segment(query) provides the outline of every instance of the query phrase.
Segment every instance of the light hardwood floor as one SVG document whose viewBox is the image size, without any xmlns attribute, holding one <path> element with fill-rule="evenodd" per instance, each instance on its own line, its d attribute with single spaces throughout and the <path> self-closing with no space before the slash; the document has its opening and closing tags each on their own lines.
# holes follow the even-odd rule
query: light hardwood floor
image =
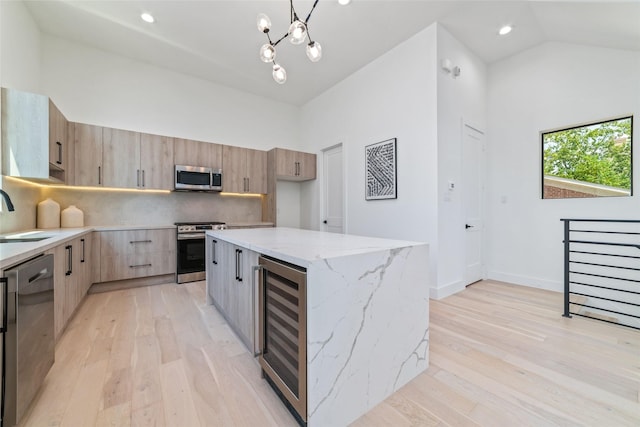
<svg viewBox="0 0 640 427">
<path fill-rule="evenodd" d="M 442 301 L 431 301 L 430 369 L 354 423 L 356 427 L 371 426 L 636 426 L 640 425 L 640 332 L 583 318 L 562 319 L 560 294 L 536 289 L 484 281 Z M 205 305 L 204 281 L 182 285 L 171 284 L 88 295 L 57 346 L 56 361 L 42 389 L 21 425 L 26 426 L 290 426 L 297 425 L 259 375 L 259 368 L 213 307 Z"/>
</svg>

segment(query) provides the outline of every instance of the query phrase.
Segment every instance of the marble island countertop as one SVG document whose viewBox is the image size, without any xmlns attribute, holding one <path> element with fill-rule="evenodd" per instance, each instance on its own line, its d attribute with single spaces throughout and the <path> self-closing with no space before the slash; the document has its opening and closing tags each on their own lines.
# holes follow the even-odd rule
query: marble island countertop
<svg viewBox="0 0 640 427">
<path fill-rule="evenodd" d="M 422 243 L 286 228 L 207 231 L 207 238 L 223 246 L 219 249 L 224 253 L 235 246 L 306 268 L 305 292 L 306 334 L 306 419 L 308 427 L 341 426 L 348 425 L 429 367 L 429 313 L 428 244 Z M 232 277 L 233 265 L 227 265 L 227 275 L 220 273 L 220 264 L 208 264 L 207 292 L 213 301 L 224 277 Z M 260 279 L 258 288 L 262 289 L 263 283 Z M 238 257 L 234 265 L 238 269 Z M 237 282 L 232 286 L 239 289 Z"/>
<path fill-rule="evenodd" d="M 222 230 L 208 231 L 207 234 L 265 255 L 271 256 L 304 267 L 316 261 L 394 249 L 425 245 L 425 243 L 332 233 L 308 230 L 281 227 L 271 228 Z"/>
</svg>

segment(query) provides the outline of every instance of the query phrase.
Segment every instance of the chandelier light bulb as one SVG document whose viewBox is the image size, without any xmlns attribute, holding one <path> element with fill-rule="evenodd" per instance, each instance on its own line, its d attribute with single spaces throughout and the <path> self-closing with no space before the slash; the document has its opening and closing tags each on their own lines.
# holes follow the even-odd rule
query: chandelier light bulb
<svg viewBox="0 0 640 427">
<path fill-rule="evenodd" d="M 273 65 L 273 72 L 272 74 L 275 81 L 279 84 L 283 84 L 286 82 L 287 76 L 286 71 L 283 67 L 276 63 L 276 64 Z"/>
<path fill-rule="evenodd" d="M 260 49 L 259 54 L 261 60 L 266 63 L 273 62 L 273 59 L 274 61 L 276 55 L 276 51 L 273 45 L 272 45 L 268 43 L 263 45 Z"/>
<path fill-rule="evenodd" d="M 512 31 L 513 27 L 509 25 L 505 25 L 499 29 L 498 34 L 502 36 L 509 34 Z"/>
<path fill-rule="evenodd" d="M 322 48 L 320 44 L 318 42 L 312 41 L 307 45 L 306 50 L 307 57 L 313 62 L 316 62 L 320 60 L 322 56 Z"/>
<path fill-rule="evenodd" d="M 267 15 L 263 13 L 259 13 L 257 17 L 257 26 L 259 31 L 263 33 L 265 33 L 269 32 L 271 25 L 271 21 Z"/>
<path fill-rule="evenodd" d="M 296 20 L 291 24 L 289 28 L 290 42 L 295 45 L 299 45 L 305 41 L 307 34 L 307 29 L 305 24 L 301 20 Z"/>
</svg>

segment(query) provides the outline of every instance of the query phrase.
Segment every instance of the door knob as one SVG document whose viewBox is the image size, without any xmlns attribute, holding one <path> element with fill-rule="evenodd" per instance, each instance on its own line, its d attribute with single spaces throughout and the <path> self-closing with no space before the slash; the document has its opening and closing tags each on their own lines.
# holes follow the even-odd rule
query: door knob
<svg viewBox="0 0 640 427">
<path fill-rule="evenodd" d="M 473 228 L 474 227 L 468 224 L 465 224 L 465 229 Z"/>
</svg>

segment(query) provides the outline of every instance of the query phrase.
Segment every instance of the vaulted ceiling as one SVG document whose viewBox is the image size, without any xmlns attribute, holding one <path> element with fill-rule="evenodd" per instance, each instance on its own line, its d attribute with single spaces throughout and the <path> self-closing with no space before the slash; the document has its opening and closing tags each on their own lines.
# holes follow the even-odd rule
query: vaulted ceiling
<svg viewBox="0 0 640 427">
<path fill-rule="evenodd" d="M 286 33 L 290 18 L 289 1 L 156 0 L 152 1 L 47 0 L 43 1 L 23 0 L 42 32 L 184 73 L 286 103 L 302 105 L 403 41 L 437 21 L 488 64 L 545 42 L 556 41 L 640 51 L 640 1 L 507 1 L 354 0 L 347 6 L 340 6 L 336 0 L 320 0 L 309 22 L 310 33 L 323 47 L 323 59 L 313 64 L 306 57 L 304 45 L 295 46 L 284 40 L 278 47 L 278 61 L 287 69 L 288 81 L 280 86 L 271 78 L 271 66 L 260 61 L 257 53 L 267 38 L 256 29 L 256 15 L 265 12 L 273 20 L 272 33 L 275 39 Z M 312 7 L 313 1 L 294 0 L 294 8 L 304 18 Z M 498 36 L 497 31 L 503 24 L 511 24 L 515 29 L 507 36 Z M 150 25 L 139 18 L 143 11 L 155 16 L 156 22 Z"/>
</svg>

